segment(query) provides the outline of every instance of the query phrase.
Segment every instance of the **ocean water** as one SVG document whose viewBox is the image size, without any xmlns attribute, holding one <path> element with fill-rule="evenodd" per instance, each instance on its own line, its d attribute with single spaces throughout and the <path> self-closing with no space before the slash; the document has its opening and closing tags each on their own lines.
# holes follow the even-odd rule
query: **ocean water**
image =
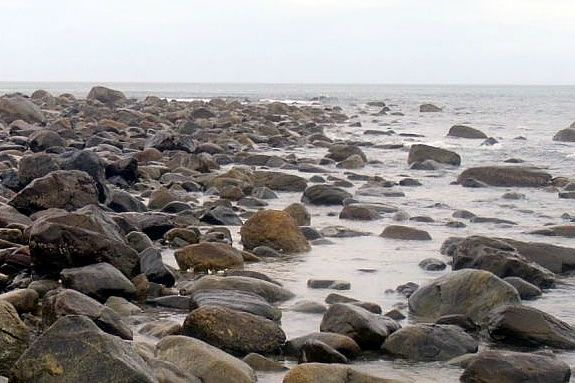
<svg viewBox="0 0 575 383">
<path fill-rule="evenodd" d="M 451 184 L 464 167 L 499 164 L 510 158 L 520 158 L 528 165 L 544 168 L 554 176 L 575 177 L 575 144 L 553 142 L 553 134 L 575 122 L 575 87 L 515 86 L 315 85 L 211 84 L 125 84 L 106 84 L 123 91 L 130 97 L 140 98 L 151 95 L 177 99 L 205 99 L 221 97 L 252 101 L 281 100 L 290 103 L 314 103 L 317 107 L 339 105 L 355 121 L 361 122 L 362 127 L 350 127 L 349 123 L 325 127 L 325 134 L 334 139 L 369 142 L 374 146 L 363 148 L 368 158 L 375 161 L 355 173 L 378 176 L 395 181 L 407 176 L 421 180 L 422 187 L 395 187 L 389 190 L 404 192 L 404 197 L 357 197 L 366 202 L 381 202 L 396 206 L 411 216 L 425 215 L 434 219 L 432 223 L 405 223 L 428 231 L 434 240 L 424 242 L 396 241 L 377 237 L 386 225 L 396 223 L 391 214 L 378 221 L 366 222 L 347 221 L 338 219 L 339 207 L 309 207 L 314 228 L 337 225 L 373 233 L 367 237 L 334 239 L 332 245 L 314 246 L 311 252 L 284 259 L 251 264 L 248 268 L 269 274 L 298 296 L 282 305 L 282 327 L 289 338 L 319 330 L 321 315 L 297 313 L 289 310 L 295 301 L 306 299 L 322 302 L 331 291 L 308 289 L 305 282 L 310 278 L 329 278 L 349 281 L 352 289 L 341 293 L 355 298 L 380 304 L 384 312 L 407 301 L 403 296 L 386 291 L 406 282 L 423 283 L 450 271 L 432 272 L 421 270 L 417 265 L 423 258 L 433 257 L 450 261 L 438 252 L 442 243 L 449 236 L 489 235 L 575 247 L 575 240 L 557 237 L 545 237 L 526 234 L 545 225 L 568 223 L 562 216 L 565 212 L 575 218 L 575 200 L 559 199 L 556 191 L 544 189 L 490 188 L 471 189 Z M 425 383 L 457 382 L 463 370 L 439 363 L 412 363 L 390 360 L 380 356 L 366 358 L 354 363 L 358 368 L 378 375 Z M 454 150 L 462 156 L 462 167 L 430 171 L 409 170 L 406 162 L 408 147 L 414 143 L 425 143 Z M 565 276 L 557 288 L 546 292 L 541 299 L 528 303 L 575 325 L 575 278 Z M 56 94 L 67 92 L 83 98 L 93 84 L 81 83 L 0 83 L 0 93 L 22 92 L 28 94 L 40 88 Z M 465 220 L 467 227 L 458 229 L 444 226 L 456 209 L 467 209 L 480 216 L 503 218 L 517 224 L 472 223 Z M 466 124 L 481 130 L 499 142 L 491 146 L 481 145 L 482 140 L 466 140 L 445 137 L 453 124 Z M 326 154 L 326 149 L 307 146 L 280 150 L 261 147 L 257 151 L 279 155 L 295 154 L 300 158 L 320 159 Z M 302 193 L 281 193 L 279 199 L 271 201 L 270 208 L 281 209 L 300 199 Z M 393 112 L 402 112 L 403 116 L 375 116 L 380 109 L 366 106 L 367 101 L 385 101 Z M 419 105 L 428 101 L 444 108 L 442 113 L 419 113 Z M 281 382 L 282 374 L 263 374 L 258 377 L 260 382 Z M 522 192 L 526 198 L 518 200 L 504 200 L 501 195 L 510 191 Z M 560 358 L 575 367 L 575 352 L 557 352 Z M 377 136 L 363 134 L 367 130 L 393 130 L 397 135 Z M 345 177 L 345 171 L 329 166 L 324 174 Z M 403 144 L 404 148 L 392 150 L 382 149 L 379 144 Z M 239 227 L 230 227 L 237 245 L 239 242 Z M 165 262 L 174 264 L 172 253 L 165 251 Z M 405 137 L 399 133 L 416 133 L 422 137 Z M 183 321 L 183 315 L 163 314 Z M 354 192 L 362 183 L 358 183 L 349 191 Z M 374 269 L 369 274 L 359 269 Z M 293 172 L 305 177 L 312 174 Z M 482 342 L 482 349 L 491 346 Z"/>
</svg>

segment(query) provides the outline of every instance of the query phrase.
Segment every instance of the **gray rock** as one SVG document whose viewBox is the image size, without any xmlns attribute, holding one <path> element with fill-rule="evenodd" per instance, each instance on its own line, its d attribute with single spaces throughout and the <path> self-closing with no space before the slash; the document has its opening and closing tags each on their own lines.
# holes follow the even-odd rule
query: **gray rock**
<svg viewBox="0 0 575 383">
<path fill-rule="evenodd" d="M 542 291 L 536 286 L 518 277 L 507 277 L 503 279 L 503 280 L 511 285 L 517 289 L 522 300 L 531 300 L 536 298 L 542 295 Z"/>
<path fill-rule="evenodd" d="M 87 100 L 96 100 L 102 103 L 106 104 L 110 104 L 112 105 L 126 100 L 125 95 L 120 91 L 101 86 L 94 86 L 90 91 L 87 96 Z"/>
<path fill-rule="evenodd" d="M 544 171 L 534 168 L 519 166 L 485 166 L 479 167 L 469 168 L 463 171 L 458 177 L 457 182 L 461 184 L 468 179 L 473 179 L 491 186 L 508 187 L 539 187 L 548 186 L 551 182 L 552 176 Z"/>
<path fill-rule="evenodd" d="M 563 129 L 559 131 L 553 136 L 553 140 L 555 141 L 564 142 L 575 142 L 575 128 L 571 127 L 569 128 Z"/>
<path fill-rule="evenodd" d="M 410 149 L 407 161 L 410 165 L 417 162 L 423 162 L 427 160 L 431 160 L 438 163 L 456 166 L 459 166 L 461 163 L 461 157 L 457 153 L 444 149 L 422 144 L 413 144 Z"/>
<path fill-rule="evenodd" d="M 13 96 L 9 97 L 0 97 L 0 118 L 7 123 L 11 123 L 16 120 L 23 120 L 29 123 L 45 123 L 46 119 L 41 109 L 37 105 L 23 97 L 19 96 Z"/>
<path fill-rule="evenodd" d="M 302 202 L 313 205 L 343 205 L 343 201 L 347 198 L 351 198 L 353 196 L 351 194 L 340 188 L 334 186 L 328 185 L 314 185 L 305 189 L 304 193 L 302 197 Z"/>
<path fill-rule="evenodd" d="M 30 335 L 30 331 L 18 315 L 17 311 L 12 304 L 0 299 L 0 374 L 6 375 L 28 346 Z"/>
<path fill-rule="evenodd" d="M 117 269 L 108 263 L 103 262 L 97 264 L 74 268 L 63 269 L 60 274 L 61 280 L 64 287 L 76 290 L 101 302 L 105 302 L 110 296 L 116 296 L 125 297 L 131 299 L 135 298 L 136 289 L 132 282 Z"/>
<path fill-rule="evenodd" d="M 194 310 L 197 308 L 208 306 L 217 306 L 239 311 L 245 312 L 256 315 L 275 321 L 279 321 L 282 315 L 280 310 L 270 304 L 261 296 L 254 293 L 244 291 L 224 290 L 212 289 L 214 290 L 201 290 L 191 294 L 190 298 L 189 309 Z"/>
<path fill-rule="evenodd" d="M 340 363 L 344 364 L 348 363 L 348 359 L 344 355 L 325 343 L 318 340 L 309 339 L 302 346 L 298 360 L 299 363 Z"/>
<path fill-rule="evenodd" d="M 468 126 L 462 125 L 453 125 L 450 129 L 447 136 L 454 137 L 472 139 L 484 139 L 488 138 L 486 134 L 477 129 Z"/>
<path fill-rule="evenodd" d="M 424 241 L 432 239 L 428 232 L 410 227 L 406 226 L 396 225 L 388 225 L 379 236 L 385 238 L 401 240 L 413 240 Z"/>
</svg>

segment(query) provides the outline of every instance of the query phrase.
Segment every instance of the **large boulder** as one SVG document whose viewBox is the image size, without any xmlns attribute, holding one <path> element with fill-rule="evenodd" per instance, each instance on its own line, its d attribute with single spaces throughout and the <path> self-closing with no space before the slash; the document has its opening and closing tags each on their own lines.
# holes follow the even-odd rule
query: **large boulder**
<svg viewBox="0 0 575 383">
<path fill-rule="evenodd" d="M 380 237 L 391 239 L 404 240 L 409 240 L 426 241 L 432 239 L 430 235 L 427 231 L 422 230 L 411 227 L 399 225 L 389 225 L 384 229 L 380 235 Z"/>
<path fill-rule="evenodd" d="M 575 142 L 575 126 L 574 128 L 575 123 L 569 128 L 563 129 L 559 131 L 553 136 L 553 140 L 555 141 L 564 142 Z"/>
<path fill-rule="evenodd" d="M 91 320 L 84 316 L 68 316 L 58 320 L 29 347 L 15 364 L 10 375 L 10 381 L 16 383 L 69 383 L 92 382 L 125 383 L 125 382 L 158 383 L 150 368 L 129 343 L 123 342 L 120 338 L 107 334 L 98 328 Z"/>
<path fill-rule="evenodd" d="M 325 157 L 332 159 L 337 162 L 343 161 L 353 155 L 358 155 L 363 162 L 367 162 L 367 158 L 363 151 L 358 147 L 353 145 L 333 144 L 328 149 L 328 153 Z"/>
<path fill-rule="evenodd" d="M 50 154 L 42 153 L 38 153 L 25 156 L 18 162 L 18 177 L 22 185 L 26 185 L 35 179 L 43 177 L 50 173 L 60 169 L 57 163 Z"/>
<path fill-rule="evenodd" d="M 265 171 L 257 171 L 253 173 L 253 181 L 255 187 L 266 187 L 274 191 L 295 192 L 302 192 L 307 186 L 307 181 L 302 177 L 286 173 Z"/>
<path fill-rule="evenodd" d="M 525 258 L 538 264 L 554 273 L 564 273 L 575 269 L 575 248 L 564 247 L 547 243 L 531 242 L 527 242 L 519 241 L 507 238 L 496 238 L 507 243 L 513 247 Z"/>
<path fill-rule="evenodd" d="M 285 253 L 296 253 L 309 251 L 310 247 L 308 242 L 295 221 L 289 214 L 283 211 L 273 210 L 262 210 L 253 215 L 242 227 L 240 231 L 242 243 L 246 249 L 250 250 L 259 246 L 267 246 Z"/>
<path fill-rule="evenodd" d="M 192 268 L 194 271 L 223 270 L 228 268 L 243 267 L 243 258 L 240 251 L 225 243 L 207 242 L 195 244 L 186 246 L 177 250 L 174 254 L 177 263 L 182 272 Z"/>
<path fill-rule="evenodd" d="M 491 310 L 502 305 L 520 304 L 520 298 L 516 289 L 490 272 L 481 270 L 466 269 L 452 272 L 434 280 L 418 288 L 409 298 L 409 309 L 416 316 L 422 319 L 434 321 L 445 315 L 451 315 L 458 314 L 465 315 L 477 322 L 482 322 Z"/>
<path fill-rule="evenodd" d="M 570 366 L 552 356 L 536 354 L 504 351 L 483 351 L 473 358 L 467 365 L 463 374 L 459 380 L 463 383 L 489 383 L 493 382 L 502 383 L 567 383 L 570 381 L 571 371 Z"/>
<path fill-rule="evenodd" d="M 168 287 L 172 287 L 175 283 L 176 278 L 173 272 L 163 263 L 161 251 L 159 249 L 152 247 L 148 247 L 139 253 L 140 270 L 150 282 L 162 284 Z"/>
<path fill-rule="evenodd" d="M 534 168 L 519 166 L 484 166 L 480 167 L 469 168 L 463 171 L 458 177 L 457 182 L 461 184 L 467 180 L 472 179 L 491 186 L 508 187 L 539 187 L 548 186 L 551 182 L 552 176 L 544 171 Z"/>
<path fill-rule="evenodd" d="M 549 314 L 535 308 L 518 305 L 513 306 L 502 306 L 492 311 L 489 316 L 488 329 L 490 335 L 492 339 L 505 343 L 523 346 L 546 346 L 567 349 L 575 349 L 575 328 Z"/>
<path fill-rule="evenodd" d="M 106 185 L 105 170 L 105 162 L 94 152 L 86 150 L 77 150 L 79 151 L 66 152 L 59 157 L 59 164 L 62 170 L 77 170 L 85 172 L 91 176 L 97 186 L 98 192 L 98 198 L 100 202 L 106 201 L 108 194 L 108 190 Z"/>
<path fill-rule="evenodd" d="M 30 334 L 30 330 L 22 321 L 13 305 L 5 300 L 0 300 L 0 375 L 5 375 L 28 346 Z"/>
<path fill-rule="evenodd" d="M 83 266 L 101 262 L 108 262 L 130 278 L 140 273 L 138 253 L 127 244 L 125 239 L 116 223 L 95 206 L 88 206 L 75 212 L 67 212 L 55 213 L 39 219 L 34 222 L 30 230 L 30 253 L 34 267 L 39 274 L 58 274 L 62 269 Z"/>
<path fill-rule="evenodd" d="M 401 381 L 378 377 L 359 371 L 347 365 L 335 364 L 313 363 L 304 363 L 293 368 L 284 376 L 283 383 L 401 383 Z"/>
<path fill-rule="evenodd" d="M 195 149 L 195 144 L 191 135 L 184 135 L 171 133 L 160 131 L 150 138 L 146 143 L 146 148 L 154 148 L 160 151 L 178 150 L 190 153 L 193 153 Z"/>
<path fill-rule="evenodd" d="M 285 334 L 277 323 L 257 315 L 220 306 L 203 306 L 194 310 L 187 316 L 182 329 L 182 334 L 204 341 L 227 352 L 238 355 L 245 355 L 251 352 L 266 354 L 277 353 L 285 341 Z"/>
<path fill-rule="evenodd" d="M 223 351 L 200 340 L 185 336 L 169 336 L 162 339 L 156 346 L 155 354 L 158 359 L 172 363 L 181 369 L 186 374 L 200 378 L 203 383 L 256 383 L 256 377 L 254 371 L 244 362 L 228 354 Z"/>
<path fill-rule="evenodd" d="M 85 172 L 73 170 L 69 171 L 60 170 L 54 171 L 43 177 L 35 179 L 16 195 L 11 199 L 10 204 L 21 212 L 28 215 L 43 210 L 53 208 L 58 208 L 71 211 L 92 204 L 98 204 L 98 191 L 97 186 L 91 177 Z"/>
<path fill-rule="evenodd" d="M 99 327 L 106 332 L 120 337 L 129 340 L 133 338 L 132 332 L 117 313 L 111 309 L 95 300 L 75 290 L 69 289 L 57 289 L 49 292 L 45 295 L 42 304 L 42 324 L 46 328 L 56 322 L 59 318 L 71 315 L 82 315 L 91 319 Z"/>
<path fill-rule="evenodd" d="M 477 352 L 478 346 L 478 342 L 471 336 L 458 326 L 450 325 L 428 324 L 418 324 L 404 327 L 390 335 L 385 341 L 382 347 L 383 350 L 391 355 L 415 361 L 445 361 L 464 354 Z"/>
<path fill-rule="evenodd" d="M 487 139 L 488 137 L 486 134 L 479 130 L 468 126 L 462 125 L 453 125 L 446 136 L 453 137 L 471 139 Z"/>
<path fill-rule="evenodd" d="M 12 96 L 10 97 L 0 97 L 0 119 L 9 124 L 16 120 L 23 120 L 29 123 L 45 123 L 46 119 L 42 111 L 37 105 L 25 98 L 20 96 Z"/>
<path fill-rule="evenodd" d="M 301 199 L 302 202 L 313 205 L 343 205 L 343 201 L 348 198 L 352 198 L 352 195 L 346 191 L 338 187 L 330 185 L 314 185 L 305 189 L 305 190 Z"/>
<path fill-rule="evenodd" d="M 57 147 L 61 147 L 65 146 L 65 141 L 57 132 L 50 130 L 44 129 L 42 130 L 38 130 L 34 132 L 30 135 L 28 140 L 28 144 L 30 148 L 33 152 L 38 152 L 47 150 L 48 148 Z"/>
<path fill-rule="evenodd" d="M 125 95 L 120 91 L 101 86 L 94 86 L 90 91 L 86 98 L 89 100 L 96 100 L 102 103 L 106 104 L 110 104 L 112 105 L 126 100 Z"/>
<path fill-rule="evenodd" d="M 379 349 L 387 337 L 392 333 L 400 328 L 399 324 L 390 318 L 381 315 L 375 314 L 361 307 L 351 304 L 339 303 L 331 306 L 324 315 L 321 322 L 320 327 L 320 332 L 332 332 L 348 336 L 354 340 L 363 349 Z"/>
<path fill-rule="evenodd" d="M 407 162 L 408 164 L 419 163 L 430 160 L 443 164 L 458 166 L 461 164 L 461 157 L 455 152 L 444 149 L 422 144 L 413 144 L 410 149 Z"/>
<path fill-rule="evenodd" d="M 201 307 L 208 306 L 217 306 L 261 316 L 261 317 L 276 321 L 280 320 L 282 313 L 279 309 L 273 306 L 259 295 L 247 291 L 231 290 L 222 290 L 215 289 L 211 290 L 201 290 L 194 293 L 190 296 L 190 309 L 194 310 Z"/>
<path fill-rule="evenodd" d="M 541 288 L 548 288 L 554 285 L 555 277 L 553 273 L 536 263 L 530 261 L 517 252 L 515 248 L 503 241 L 486 237 L 476 236 L 472 236 L 466 238 L 457 244 L 450 254 L 453 255 L 452 270 L 469 269 L 467 268 L 487 270 L 502 278 L 512 276 L 521 278 Z"/>
<path fill-rule="evenodd" d="M 101 302 L 105 302 L 110 296 L 118 296 L 130 299 L 134 298 L 136 293 L 136 289 L 132 282 L 116 268 L 108 263 L 103 262 L 101 263 L 80 267 L 63 269 L 60 274 L 61 282 L 64 287 L 73 289 L 81 292 Z"/>
</svg>

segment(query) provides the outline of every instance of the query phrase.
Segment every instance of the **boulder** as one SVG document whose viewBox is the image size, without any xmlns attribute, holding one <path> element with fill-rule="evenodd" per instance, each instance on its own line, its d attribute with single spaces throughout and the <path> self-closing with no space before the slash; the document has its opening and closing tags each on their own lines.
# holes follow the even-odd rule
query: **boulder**
<svg viewBox="0 0 575 383">
<path fill-rule="evenodd" d="M 434 280 L 418 288 L 409 298 L 408 302 L 411 313 L 422 319 L 433 321 L 445 315 L 460 314 L 465 315 L 477 322 L 482 322 L 491 310 L 503 305 L 520 304 L 520 296 L 515 288 L 490 272 L 481 270 L 466 269 L 452 272 Z"/>
<path fill-rule="evenodd" d="M 503 306 L 492 311 L 489 316 L 488 329 L 490 335 L 493 340 L 509 344 L 523 346 L 546 346 L 565 349 L 575 349 L 575 328 L 549 314 L 535 308 L 519 305 Z"/>
<path fill-rule="evenodd" d="M 541 187 L 548 186 L 551 182 L 552 176 L 544 171 L 534 168 L 519 166 L 485 166 L 479 167 L 469 168 L 463 171 L 458 177 L 457 182 L 461 184 L 465 182 L 465 180 L 472 179 L 491 186 L 508 187 Z"/>
<path fill-rule="evenodd" d="M 353 359 L 361 353 L 361 350 L 357 343 L 351 338 L 345 335 L 327 332 L 318 332 L 291 339 L 287 341 L 284 349 L 287 355 L 295 356 L 299 356 L 304 345 L 305 344 L 310 341 L 319 341 L 327 345 L 331 348 L 337 351 L 349 359 Z"/>
<path fill-rule="evenodd" d="M 563 129 L 559 131 L 553 136 L 553 140 L 555 141 L 564 142 L 575 142 L 575 130 L 574 126 L 569 128 Z"/>
<path fill-rule="evenodd" d="M 37 105 L 25 98 L 20 96 L 12 96 L 10 97 L 0 97 L 0 119 L 9 124 L 17 120 L 23 120 L 29 123 L 45 123 L 46 119 L 41 109 Z"/>
<path fill-rule="evenodd" d="M 121 297 L 111 296 L 106 300 L 105 305 L 117 313 L 122 317 L 126 317 L 143 313 L 143 310 L 141 308 L 134 304 Z"/>
<path fill-rule="evenodd" d="M 515 287 L 519 294 L 522 300 L 531 300 L 536 298 L 542 295 L 542 290 L 536 286 L 526 281 L 519 277 L 507 277 L 502 280 L 508 283 Z"/>
<path fill-rule="evenodd" d="M 95 300 L 75 290 L 69 289 L 58 289 L 48 292 L 45 296 L 42 303 L 42 323 L 45 329 L 56 322 L 59 318 L 71 315 L 81 315 L 90 318 L 99 327 L 104 331 L 110 334 L 115 335 L 128 340 L 132 340 L 133 336 L 130 329 L 116 312 Z"/>
<path fill-rule="evenodd" d="M 155 353 L 157 358 L 174 364 L 187 374 L 193 376 L 200 378 L 203 383 L 256 383 L 256 377 L 254 371 L 244 362 L 200 340 L 184 336 L 169 336 L 164 338 L 157 344 Z"/>
<path fill-rule="evenodd" d="M 183 325 L 182 334 L 204 341 L 227 352 L 238 355 L 245 355 L 251 352 L 267 354 L 278 353 L 285 340 L 285 334 L 276 322 L 270 320 L 257 315 L 220 306 L 200 306 L 188 315 Z"/>
<path fill-rule="evenodd" d="M 9 204 L 21 212 L 28 215 L 43 210 L 53 208 L 58 208 L 71 211 L 92 204 L 98 204 L 98 191 L 97 186 L 91 177 L 85 172 L 73 170 L 69 171 L 58 170 L 54 171 L 43 177 L 35 179 L 10 200 Z"/>
<path fill-rule="evenodd" d="M 404 240 L 413 240 L 424 241 L 432 239 L 428 232 L 418 229 L 406 226 L 396 225 L 389 225 L 384 229 L 380 235 L 380 237 L 391 239 Z"/>
<path fill-rule="evenodd" d="M 192 310 L 202 307 L 209 306 L 216 306 L 257 315 L 270 320 L 277 321 L 281 320 L 282 311 L 268 303 L 264 298 L 254 293 L 243 291 L 212 289 L 214 290 L 201 290 L 194 293 L 190 296 L 190 302 L 188 306 Z"/>
<path fill-rule="evenodd" d="M 425 104 L 420 105 L 419 109 L 421 113 L 427 113 L 442 112 L 442 108 L 439 107 L 433 104 L 427 103 Z"/>
<path fill-rule="evenodd" d="M 307 240 L 292 217 L 287 213 L 283 211 L 271 210 L 262 210 L 253 215 L 242 227 L 240 231 L 242 244 L 248 251 L 259 246 L 267 246 L 284 253 L 296 253 L 309 251 L 310 247 Z"/>
<path fill-rule="evenodd" d="M 108 179 L 120 178 L 128 185 L 133 185 L 138 179 L 138 161 L 134 158 L 125 158 L 120 160 L 107 164 L 105 168 L 105 174 Z"/>
<path fill-rule="evenodd" d="M 311 363 L 304 363 L 293 368 L 284 376 L 283 383 L 401 383 L 401 381 L 373 376 L 345 365 L 337 364 Z"/>
<path fill-rule="evenodd" d="M 419 262 L 418 266 L 427 271 L 438 271 L 446 269 L 447 266 L 446 263 L 438 259 L 434 258 L 426 258 Z"/>
<path fill-rule="evenodd" d="M 138 199 L 129 193 L 125 191 L 121 190 L 113 190 L 110 194 L 110 199 L 107 204 L 108 207 L 116 212 L 120 213 L 125 212 L 146 212 L 147 210 L 146 205 Z"/>
<path fill-rule="evenodd" d="M 40 178 L 45 176 L 51 172 L 59 169 L 59 167 L 55 160 L 49 155 L 45 153 L 38 153 L 25 156 L 18 162 L 18 177 L 23 186 L 27 185 L 36 178 Z"/>
<path fill-rule="evenodd" d="M 251 353 L 246 355 L 242 360 L 246 363 L 252 368 L 257 371 L 275 372 L 290 370 L 282 364 L 282 362 L 277 361 L 269 359 L 259 354 L 255 353 Z"/>
<path fill-rule="evenodd" d="M 135 298 L 136 288 L 129 279 L 113 266 L 105 262 L 81 267 L 63 269 L 60 274 L 63 287 L 73 289 L 78 291 L 101 302 L 105 302 L 110 296 L 116 296 L 125 297 L 129 299 Z"/>
<path fill-rule="evenodd" d="M 50 130 L 37 130 L 30 135 L 28 140 L 28 144 L 30 148 L 33 152 L 41 152 L 53 147 L 65 147 L 65 141 L 57 132 Z"/>
<path fill-rule="evenodd" d="M 313 205 L 343 205 L 343 201 L 348 198 L 352 198 L 352 195 L 346 191 L 338 187 L 330 185 L 314 185 L 305 189 L 301 200 L 305 203 Z"/>
<path fill-rule="evenodd" d="M 243 224 L 242 220 L 238 216 L 233 209 L 224 206 L 218 205 L 206 211 L 201 217 L 201 221 L 213 225 L 238 226 L 240 226 Z"/>
<path fill-rule="evenodd" d="M 336 363 L 347 364 L 348 360 L 345 356 L 325 343 L 318 340 L 308 340 L 303 344 L 298 360 L 299 363 Z"/>
<path fill-rule="evenodd" d="M 414 163 L 420 163 L 425 161 L 430 160 L 443 164 L 458 166 L 461 164 L 461 157 L 455 152 L 444 149 L 422 144 L 413 144 L 410 149 L 407 162 L 410 165 Z"/>
<path fill-rule="evenodd" d="M 46 383 L 55 382 L 64 383 L 97 382 L 121 383 L 126 382 L 158 383 L 150 368 L 129 343 L 123 342 L 120 338 L 107 334 L 100 329 L 87 317 L 75 315 L 61 318 L 32 343 L 15 364 L 10 375 L 10 381 L 17 383 Z"/>
<path fill-rule="evenodd" d="M 559 246 L 547 243 L 531 242 L 527 242 L 519 241 L 507 238 L 496 238 L 507 243 L 518 251 L 525 258 L 538 264 L 554 273 L 564 273 L 575 269 L 575 249 L 567 247 Z"/>
<path fill-rule="evenodd" d="M 477 352 L 478 348 L 478 342 L 473 337 L 469 335 L 460 327 L 451 325 L 427 324 L 417 324 L 404 327 L 395 332 L 388 337 L 382 347 L 385 352 L 395 356 L 415 361 L 445 361 L 464 354 Z"/>
<path fill-rule="evenodd" d="M 154 148 L 162 152 L 166 151 L 177 150 L 190 153 L 193 153 L 195 149 L 195 144 L 192 138 L 192 136 L 165 132 L 161 131 L 153 135 L 146 143 L 146 148 Z"/>
<path fill-rule="evenodd" d="M 168 287 L 172 287 L 175 283 L 176 278 L 173 272 L 163 263 L 161 251 L 158 248 L 150 247 L 139 253 L 140 270 L 150 282 L 162 284 Z"/>
<path fill-rule="evenodd" d="M 33 289 L 29 288 L 21 288 L 19 289 L 14 289 L 0 295 L 0 301 L 4 301 L 12 304 L 18 313 L 35 313 L 38 307 L 39 295 L 37 291 Z"/>
<path fill-rule="evenodd" d="M 355 154 L 351 156 L 340 162 L 336 165 L 337 168 L 346 169 L 359 169 L 363 168 L 366 164 L 360 155 Z"/>
<path fill-rule="evenodd" d="M 536 354 L 505 351 L 483 351 L 473 358 L 467 365 L 460 379 L 461 383 L 489 383 L 493 382 L 502 383 L 567 383 L 570 381 L 571 371 L 570 366 L 552 356 Z"/>
<path fill-rule="evenodd" d="M 30 335 L 30 331 L 26 325 L 22 321 L 13 305 L 6 300 L 0 300 L 0 374 L 5 376 L 28 346 Z"/>
<path fill-rule="evenodd" d="M 358 147 L 353 145 L 333 144 L 328 149 L 328 154 L 325 156 L 337 162 L 343 161 L 354 155 L 359 156 L 363 163 L 367 162 L 367 158 L 363 151 Z"/>
<path fill-rule="evenodd" d="M 555 226 L 551 226 L 541 229 L 530 232 L 529 234 L 541 235 L 553 237 L 556 236 L 568 238 L 575 238 L 575 225 L 557 225 Z"/>
<path fill-rule="evenodd" d="M 186 246 L 177 250 L 174 254 L 177 263 L 182 272 L 192 268 L 195 272 L 211 270 L 223 270 L 228 268 L 243 267 L 243 258 L 240 251 L 225 243 L 207 242 L 202 243 L 194 244 Z"/>
<path fill-rule="evenodd" d="M 369 221 L 381 219 L 382 217 L 375 207 L 374 208 L 368 205 L 358 204 L 353 204 L 349 205 L 345 205 L 339 215 L 339 218 L 342 219 L 357 220 L 364 221 Z"/>
<path fill-rule="evenodd" d="M 253 172 L 254 187 L 266 187 L 274 191 L 293 192 L 299 192 L 304 191 L 307 186 L 307 181 L 302 177 L 286 173 L 279 172 L 259 171 Z"/>
<path fill-rule="evenodd" d="M 93 86 L 87 96 L 87 100 L 96 100 L 102 103 L 107 104 L 114 104 L 119 103 L 126 100 L 125 95 L 120 91 L 101 86 Z"/>
<path fill-rule="evenodd" d="M 294 220 L 298 226 L 311 226 L 311 216 L 305 206 L 300 203 L 293 203 L 286 207 L 283 211 L 289 214 Z"/>
<path fill-rule="evenodd" d="M 130 231 L 126 236 L 126 240 L 130 247 L 131 247 L 139 253 L 143 252 L 145 250 L 150 247 L 153 247 L 153 243 L 149 237 L 144 233 L 137 231 Z"/>
<path fill-rule="evenodd" d="M 90 175 L 96 184 L 98 191 L 98 198 L 100 202 L 105 202 L 108 197 L 108 189 L 106 185 L 105 170 L 105 162 L 94 152 L 86 150 L 77 150 L 79 151 L 66 152 L 61 155 L 59 159 L 59 164 L 62 170 L 76 170 L 84 172 Z"/>
<path fill-rule="evenodd" d="M 453 125 L 446 136 L 453 137 L 471 139 L 487 139 L 488 137 L 486 134 L 479 130 L 468 126 L 462 125 Z"/>
<path fill-rule="evenodd" d="M 324 315 L 321 322 L 320 327 L 320 332 L 332 332 L 348 336 L 357 342 L 362 349 L 379 349 L 387 337 L 392 333 L 400 328 L 399 324 L 390 318 L 372 313 L 363 308 L 352 304 L 340 303 L 331 306 Z"/>
</svg>

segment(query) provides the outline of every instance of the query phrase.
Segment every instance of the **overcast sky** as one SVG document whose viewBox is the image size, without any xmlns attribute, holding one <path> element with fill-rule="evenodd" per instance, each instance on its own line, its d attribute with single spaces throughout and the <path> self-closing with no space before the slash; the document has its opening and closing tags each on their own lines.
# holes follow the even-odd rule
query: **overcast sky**
<svg viewBox="0 0 575 383">
<path fill-rule="evenodd" d="M 562 84 L 575 84 L 575 0 L 197 0 L 0 0 L 0 81 L 107 81 L 184 82 L 351 83 L 405 83 Z"/>
</svg>

